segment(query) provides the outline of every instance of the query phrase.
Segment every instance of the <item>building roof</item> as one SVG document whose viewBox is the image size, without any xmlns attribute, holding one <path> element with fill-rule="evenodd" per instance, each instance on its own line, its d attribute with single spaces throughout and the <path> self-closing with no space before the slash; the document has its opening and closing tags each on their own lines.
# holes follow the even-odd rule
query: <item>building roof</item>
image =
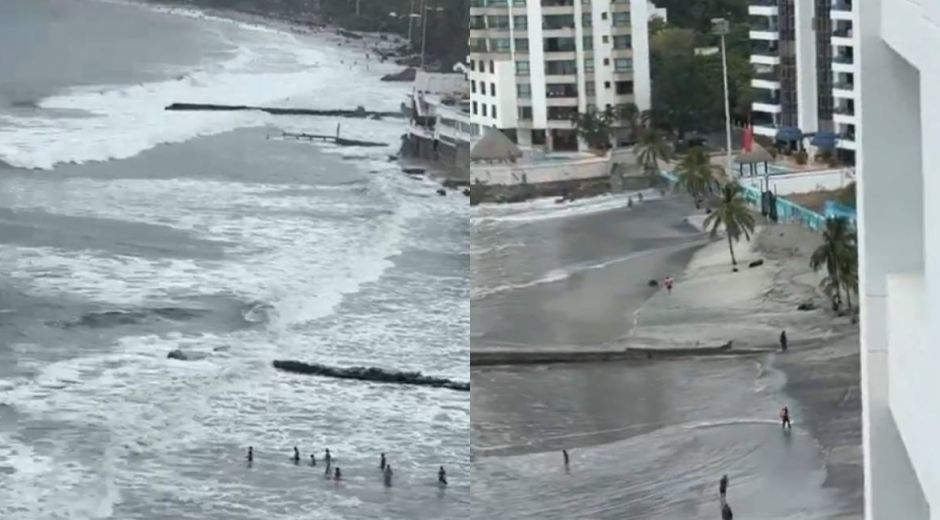
<svg viewBox="0 0 940 520">
<path fill-rule="evenodd" d="M 465 94 L 469 94 L 469 86 L 465 75 L 461 73 L 430 73 L 422 71 L 417 71 L 413 85 L 415 91 L 420 93 L 437 94 L 443 96 L 448 96 L 461 97 Z"/>
<path fill-rule="evenodd" d="M 755 142 L 753 145 L 752 150 L 748 152 L 743 152 L 736 157 L 736 162 L 740 164 L 751 164 L 773 162 L 773 157 L 769 152 L 759 144 Z"/>
<path fill-rule="evenodd" d="M 513 162 L 522 156 L 522 152 L 507 136 L 497 129 L 490 127 L 486 127 L 483 136 L 471 147 L 470 156 L 471 161 Z"/>
</svg>

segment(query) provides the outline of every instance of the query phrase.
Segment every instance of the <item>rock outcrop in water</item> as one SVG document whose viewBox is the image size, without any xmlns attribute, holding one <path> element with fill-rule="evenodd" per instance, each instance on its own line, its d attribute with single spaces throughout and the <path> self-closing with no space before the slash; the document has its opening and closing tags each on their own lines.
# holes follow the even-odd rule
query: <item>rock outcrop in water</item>
<svg viewBox="0 0 940 520">
<path fill-rule="evenodd" d="M 277 369 L 288 372 L 326 377 L 405 385 L 428 386 L 463 391 L 470 391 L 470 384 L 453 380 L 423 375 L 419 372 L 408 372 L 390 371 L 375 367 L 353 367 L 345 368 L 288 360 L 275 360 L 272 365 Z"/>
</svg>

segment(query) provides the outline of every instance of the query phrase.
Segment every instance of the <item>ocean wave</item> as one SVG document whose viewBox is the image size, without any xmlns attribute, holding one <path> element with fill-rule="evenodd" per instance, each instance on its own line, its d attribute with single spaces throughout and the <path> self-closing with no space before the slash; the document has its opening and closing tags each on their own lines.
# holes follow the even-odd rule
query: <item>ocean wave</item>
<svg viewBox="0 0 940 520">
<path fill-rule="evenodd" d="M 661 198 L 658 190 L 652 189 L 598 196 L 561 204 L 556 203 L 554 198 L 542 198 L 520 203 L 506 204 L 481 204 L 474 207 L 471 219 L 472 224 L 477 225 L 488 223 L 513 224 L 522 224 L 547 220 L 582 216 L 614 210 L 627 208 L 630 197 L 636 204 L 641 193 L 644 201 L 655 200 Z"/>
<path fill-rule="evenodd" d="M 589 271 L 601 269 L 641 257 L 673 249 L 690 246 L 690 244 L 681 244 L 640 251 L 624 256 L 593 263 L 576 264 L 567 268 L 551 270 L 539 278 L 526 282 L 513 283 L 490 287 L 472 287 L 471 292 L 471 300 L 479 300 L 497 294 L 563 281 L 575 275 Z"/>
<path fill-rule="evenodd" d="M 76 87 L 37 101 L 38 110 L 29 114 L 4 116 L 4 124 L 0 131 L 0 159 L 12 166 L 30 169 L 50 169 L 60 163 L 81 163 L 129 158 L 158 145 L 184 142 L 194 138 L 219 134 L 239 128 L 265 126 L 292 116 L 277 117 L 253 112 L 221 113 L 183 113 L 166 111 L 162 108 L 174 102 L 220 102 L 249 105 L 282 105 L 348 107 L 367 104 L 370 109 L 396 109 L 399 87 L 379 82 L 380 68 L 376 63 L 373 73 L 340 63 L 330 53 L 348 53 L 353 51 L 334 48 L 327 41 L 302 43 L 278 31 L 267 35 L 230 42 L 238 48 L 235 55 L 224 61 L 202 65 L 167 80 L 129 85 L 105 85 Z M 298 125 L 309 131 L 328 133 L 335 131 L 335 121 L 328 118 L 300 117 Z M 51 117 L 49 111 L 70 109 L 93 117 L 72 118 Z M 360 85 L 356 90 L 346 88 L 353 83 Z M 362 81 L 370 76 L 375 80 L 372 84 Z"/>
<path fill-rule="evenodd" d="M 423 375 L 419 372 L 403 372 L 374 367 L 333 367 L 319 364 L 288 360 L 274 360 L 273 367 L 288 372 L 334 378 L 403 385 L 425 386 L 470 392 L 470 383 L 456 381 L 444 378 Z"/>
<path fill-rule="evenodd" d="M 53 325 L 65 328 L 106 328 L 138 324 L 157 318 L 173 321 L 184 321 L 197 318 L 209 312 L 204 309 L 192 309 L 176 307 L 158 307 L 133 310 L 115 310 L 87 313 L 76 319 L 71 321 L 54 322 Z"/>
</svg>

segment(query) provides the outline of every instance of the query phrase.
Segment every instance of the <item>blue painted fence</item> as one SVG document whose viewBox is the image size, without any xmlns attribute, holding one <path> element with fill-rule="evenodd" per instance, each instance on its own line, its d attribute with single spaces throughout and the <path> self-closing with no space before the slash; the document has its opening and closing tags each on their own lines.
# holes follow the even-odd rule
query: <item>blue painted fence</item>
<svg viewBox="0 0 940 520">
<path fill-rule="evenodd" d="M 843 217 L 848 219 L 853 226 L 856 224 L 856 214 L 855 210 L 832 201 L 826 201 L 824 216 L 781 197 L 777 197 L 776 201 L 778 222 L 785 223 L 792 223 L 797 222 L 811 230 L 818 232 L 825 228 L 827 218 Z M 751 186 L 742 185 L 742 194 L 747 203 L 758 210 L 761 208 L 761 191 Z M 672 172 L 660 171 L 660 176 L 674 184 L 678 182 L 678 176 Z"/>
</svg>

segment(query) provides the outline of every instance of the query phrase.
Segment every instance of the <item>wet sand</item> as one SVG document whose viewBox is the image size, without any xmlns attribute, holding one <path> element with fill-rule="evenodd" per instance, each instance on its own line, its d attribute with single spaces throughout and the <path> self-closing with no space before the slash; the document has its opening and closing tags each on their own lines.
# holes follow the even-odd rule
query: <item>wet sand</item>
<svg viewBox="0 0 940 520">
<path fill-rule="evenodd" d="M 698 356 L 681 359 L 472 369 L 472 382 L 474 518 L 715 518 L 719 516 L 715 486 L 722 472 L 731 475 L 729 502 L 741 518 L 861 518 L 860 404 L 858 398 L 858 344 L 856 327 L 823 311 L 801 312 L 795 308 L 802 301 L 825 302 L 815 289 L 818 281 L 807 269 L 808 251 L 819 237 L 782 226 L 763 231 L 751 250 L 743 243 L 738 247 L 739 261 L 760 257 L 766 259 L 763 267 L 731 273 L 726 241 L 693 248 L 687 269 L 629 261 L 590 269 L 591 289 L 601 293 L 596 301 L 578 291 L 586 284 L 537 284 L 542 293 L 528 287 L 472 301 L 472 352 L 493 348 L 493 338 L 512 337 L 512 349 L 552 350 L 561 346 L 589 348 L 620 343 L 657 348 L 691 347 L 732 339 L 736 348 L 762 349 L 769 353 L 749 356 Z M 639 289 L 633 299 L 600 313 L 594 330 L 579 316 L 596 309 L 590 302 L 614 300 L 622 280 L 649 279 L 658 267 L 660 276 L 678 272 L 674 294 Z M 615 211 L 583 217 L 571 217 L 553 225 L 556 238 L 567 239 L 560 229 L 579 235 L 581 256 L 592 255 L 591 225 L 618 227 L 641 212 Z M 688 228 L 683 221 L 691 210 L 675 198 L 672 203 L 643 209 L 668 220 L 652 226 Z M 781 432 L 776 411 L 787 403 L 793 412 L 794 428 L 788 436 Z M 787 354 L 773 353 L 780 329 L 788 329 L 791 347 Z M 508 317 L 498 314 L 512 297 L 524 309 Z M 545 261 L 543 250 L 542 257 L 517 260 L 504 271 Z M 561 461 L 560 449 L 568 449 L 573 461 L 567 472 Z M 634 244 L 619 241 L 622 256 Z M 616 243 L 606 234 L 601 250 Z M 487 327 L 493 315 L 502 328 Z M 528 239 L 544 230 L 530 228 Z M 521 236 L 502 228 L 502 236 Z M 559 313 L 553 302 L 567 303 Z"/>
<path fill-rule="evenodd" d="M 693 253 L 707 241 L 702 233 L 682 221 L 689 209 L 682 198 L 649 201 L 627 209 L 626 197 L 622 197 L 617 208 L 593 213 L 586 207 L 584 213 L 562 218 L 545 218 L 545 212 L 532 210 L 516 214 L 476 214 L 472 232 L 471 273 L 474 284 L 471 300 L 471 346 L 472 350 L 560 347 L 588 347 L 617 342 L 625 336 L 633 325 L 633 313 L 658 289 L 649 287 L 648 282 L 681 272 Z"/>
</svg>

